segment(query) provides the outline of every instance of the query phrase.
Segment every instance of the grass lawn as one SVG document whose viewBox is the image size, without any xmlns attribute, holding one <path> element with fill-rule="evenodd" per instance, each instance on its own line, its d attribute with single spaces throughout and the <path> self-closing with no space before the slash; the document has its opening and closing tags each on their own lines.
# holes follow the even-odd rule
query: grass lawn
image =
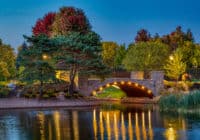
<svg viewBox="0 0 200 140">
<path fill-rule="evenodd" d="M 121 98 L 126 97 L 126 94 L 121 90 L 114 87 L 108 87 L 110 88 L 105 88 L 102 92 L 96 95 L 96 97 L 103 98 Z"/>
</svg>

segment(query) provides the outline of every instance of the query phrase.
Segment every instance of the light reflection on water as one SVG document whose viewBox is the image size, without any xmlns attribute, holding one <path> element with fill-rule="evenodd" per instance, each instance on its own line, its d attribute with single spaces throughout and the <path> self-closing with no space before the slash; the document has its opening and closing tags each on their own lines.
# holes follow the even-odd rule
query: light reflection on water
<svg viewBox="0 0 200 140">
<path fill-rule="evenodd" d="M 199 123 L 199 119 L 195 120 L 192 124 L 191 125 L 189 119 L 178 115 L 174 116 L 166 115 L 161 115 L 157 110 L 151 109 L 145 110 L 141 109 L 127 110 L 122 110 L 118 109 L 112 110 L 105 110 L 97 108 L 93 109 L 80 110 L 76 109 L 72 110 L 61 109 L 57 110 L 30 110 L 0 111 L 0 140 L 91 140 L 156 140 L 160 140 L 164 139 L 169 140 L 177 140 L 198 139 L 200 135 L 194 132 L 199 132 L 200 126 L 194 123 L 195 121 Z M 193 123 L 196 126 L 193 129 Z"/>
</svg>

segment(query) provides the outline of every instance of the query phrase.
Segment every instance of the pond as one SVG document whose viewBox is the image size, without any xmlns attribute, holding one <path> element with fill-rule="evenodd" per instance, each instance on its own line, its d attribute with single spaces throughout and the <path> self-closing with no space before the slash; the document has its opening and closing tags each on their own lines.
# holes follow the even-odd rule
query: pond
<svg viewBox="0 0 200 140">
<path fill-rule="evenodd" d="M 166 114 L 162 114 L 154 107 L 147 106 L 129 105 L 128 106 L 122 105 L 106 105 L 108 106 L 89 108 L 77 108 L 69 109 L 65 108 L 53 109 L 37 109 L 29 110 L 25 109 L 13 110 L 0 110 L 0 140 L 166 140 L 200 140 L 200 115 L 190 115 Z"/>
</svg>

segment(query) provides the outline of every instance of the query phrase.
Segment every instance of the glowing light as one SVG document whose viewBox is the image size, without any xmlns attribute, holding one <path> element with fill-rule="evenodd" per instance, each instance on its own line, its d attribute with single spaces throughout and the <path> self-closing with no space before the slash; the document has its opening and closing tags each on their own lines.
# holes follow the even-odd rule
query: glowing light
<svg viewBox="0 0 200 140">
<path fill-rule="evenodd" d="M 43 54 L 42 57 L 44 60 L 48 59 L 48 56 L 45 54 Z"/>
<path fill-rule="evenodd" d="M 110 84 L 107 84 L 106 87 L 110 87 Z"/>
<path fill-rule="evenodd" d="M 135 83 L 136 88 L 138 85 L 138 83 Z"/>
<path fill-rule="evenodd" d="M 53 113 L 53 117 L 55 130 L 56 134 L 55 132 L 56 136 L 55 134 L 56 138 L 56 139 L 61 140 L 61 135 L 60 131 L 61 133 L 60 128 L 61 128 L 60 125 L 60 113 L 57 111 L 56 111 Z M 73 118 L 73 120 L 74 120 L 74 119 Z"/>
<path fill-rule="evenodd" d="M 102 111 L 101 113 L 100 111 L 99 116 L 100 122 L 99 120 L 100 126 L 100 130 L 101 140 L 105 139 L 104 138 L 104 129 L 103 120 Z"/>
<path fill-rule="evenodd" d="M 122 86 L 124 84 L 126 83 L 123 81 L 121 81 Z"/>
<path fill-rule="evenodd" d="M 133 131 L 131 117 L 131 113 L 128 113 L 128 128 L 129 140 L 133 140 Z"/>
<path fill-rule="evenodd" d="M 128 84 L 129 85 L 133 84 L 129 81 Z"/>
<path fill-rule="evenodd" d="M 153 132 L 152 125 L 151 121 L 152 123 L 151 116 L 151 111 L 149 109 L 148 114 L 148 118 L 149 132 L 149 136 L 150 140 L 153 140 L 153 134 L 154 136 Z"/>
<path fill-rule="evenodd" d="M 100 87 L 99 90 L 102 91 L 103 89 L 103 87 Z"/>
<path fill-rule="evenodd" d="M 76 111 L 72 111 L 72 122 L 73 128 L 74 140 L 79 140 L 79 126 L 78 123 L 79 125 L 78 120 L 78 112 Z M 59 140 L 61 140 L 60 138 Z M 60 132 L 61 132 L 61 131 L 60 130 Z"/>
<path fill-rule="evenodd" d="M 144 91 L 145 87 L 144 86 L 141 87 Z"/>
<path fill-rule="evenodd" d="M 177 138 L 177 133 L 175 129 L 171 127 L 167 129 L 164 134 L 167 140 L 176 140 Z"/>
<path fill-rule="evenodd" d="M 97 139 L 97 123 L 96 114 L 96 110 L 94 108 L 93 113 L 93 124 L 94 134 L 95 140 Z"/>
<path fill-rule="evenodd" d="M 144 140 L 147 140 L 146 128 L 145 123 L 145 115 L 143 111 L 142 113 L 142 132 L 143 134 L 142 135 Z"/>
<path fill-rule="evenodd" d="M 112 139 L 111 138 L 111 132 L 110 121 L 109 117 L 110 119 L 109 112 L 107 112 L 106 115 L 106 122 L 107 132 L 108 140 Z"/>
<path fill-rule="evenodd" d="M 126 140 L 126 129 L 124 121 L 124 114 L 122 112 L 121 117 L 121 128 L 122 140 Z"/>
<path fill-rule="evenodd" d="M 115 85 L 111 85 L 114 87 L 118 89 L 119 89 L 121 88 Z"/>
<path fill-rule="evenodd" d="M 114 130 L 115 136 L 115 140 L 118 140 L 118 130 L 119 132 L 118 128 L 117 119 L 116 112 L 114 112 Z"/>
<path fill-rule="evenodd" d="M 114 82 L 114 85 L 117 85 L 117 82 Z"/>
<path fill-rule="evenodd" d="M 149 95 L 150 94 L 153 92 L 150 90 L 147 91 Z"/>
<path fill-rule="evenodd" d="M 93 91 L 92 94 L 94 97 L 96 95 L 96 91 Z"/>
<path fill-rule="evenodd" d="M 140 140 L 140 130 L 138 118 L 138 113 L 136 111 L 135 116 L 135 129 L 136 139 L 139 140 Z"/>
<path fill-rule="evenodd" d="M 172 60 L 175 58 L 171 55 L 170 57 L 169 55 L 169 59 Z"/>
</svg>

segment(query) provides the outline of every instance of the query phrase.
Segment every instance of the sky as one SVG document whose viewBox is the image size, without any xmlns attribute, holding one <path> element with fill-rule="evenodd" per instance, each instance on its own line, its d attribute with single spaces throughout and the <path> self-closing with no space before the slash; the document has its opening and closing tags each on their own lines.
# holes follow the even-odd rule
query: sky
<svg viewBox="0 0 200 140">
<path fill-rule="evenodd" d="M 25 41 L 22 35 L 31 35 L 32 28 L 37 20 L 38 18 L 42 18 L 46 13 L 50 12 L 54 12 L 58 11 L 60 7 L 65 6 L 72 6 L 83 9 L 90 22 L 92 26 L 94 31 L 100 35 L 103 41 L 113 41 L 118 43 L 127 45 L 133 41 L 138 30 L 143 28 L 147 29 L 153 36 L 156 32 L 162 35 L 169 33 L 174 30 L 180 24 L 185 32 L 189 27 L 194 34 L 195 40 L 198 44 L 200 41 L 200 7 L 199 9 L 200 1 L 198 0 L 0 0 L 0 37 L 4 43 L 9 44 L 16 49 L 20 45 Z"/>
</svg>

